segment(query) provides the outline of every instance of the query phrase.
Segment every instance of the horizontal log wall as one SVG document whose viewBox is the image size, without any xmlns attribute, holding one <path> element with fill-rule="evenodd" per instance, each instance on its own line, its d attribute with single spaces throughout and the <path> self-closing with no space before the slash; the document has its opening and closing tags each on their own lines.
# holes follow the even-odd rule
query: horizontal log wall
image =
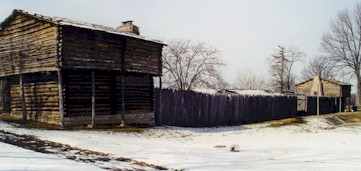
<svg viewBox="0 0 361 171">
<path fill-rule="evenodd" d="M 122 71 L 123 62 L 124 62 L 124 66 L 127 72 L 134 72 L 159 75 L 161 68 L 160 62 L 163 45 L 142 40 L 104 32 L 69 26 L 62 26 L 62 38 L 63 68 L 72 69 L 76 68 L 79 69 L 113 70 Z"/>
<path fill-rule="evenodd" d="M 115 70 L 122 70 L 122 46 L 123 38 L 115 35 L 99 31 L 88 30 L 86 29 L 69 26 L 62 26 L 62 48 L 63 57 L 62 59 L 64 68 L 96 69 Z"/>
<path fill-rule="evenodd" d="M 323 92 L 325 96 L 329 96 L 338 97 L 342 95 L 341 92 L 342 94 L 341 90 L 341 86 L 335 83 L 328 81 L 322 80 Z"/>
<path fill-rule="evenodd" d="M 133 114 L 138 113 L 142 113 L 151 112 L 153 107 L 152 105 L 153 103 L 153 85 L 152 78 L 146 75 L 126 75 L 124 78 L 124 96 L 126 113 Z M 116 83 L 117 113 L 121 113 L 121 76 L 118 75 L 116 78 L 117 79 Z"/>
<path fill-rule="evenodd" d="M 59 105 L 59 99 L 57 77 L 55 72 L 46 72 L 48 73 L 25 74 L 23 76 L 23 82 L 25 103 L 27 115 L 27 119 L 44 122 L 55 124 L 60 124 Z M 22 117 L 22 106 L 20 93 L 19 76 L 12 76 L 10 84 L 11 89 L 10 92 L 11 114 L 18 117 Z"/>
<path fill-rule="evenodd" d="M 162 49 L 162 45 L 137 39 L 127 38 L 126 43 L 125 55 L 124 59 L 126 71 L 129 72 L 133 72 L 148 73 L 156 75 L 159 75 L 161 72 L 161 64 L 160 64 Z"/>
<path fill-rule="evenodd" d="M 302 95 L 310 95 L 311 89 L 313 82 L 314 81 L 309 81 L 305 82 L 299 85 L 297 85 L 297 94 Z"/>
<path fill-rule="evenodd" d="M 65 71 L 63 76 L 64 80 L 65 96 L 64 102 L 65 108 L 65 117 L 90 116 L 91 116 L 92 96 L 92 91 L 91 72 L 77 71 Z M 109 115 L 113 114 L 111 105 L 115 99 L 112 99 L 111 76 L 103 72 L 95 72 L 95 89 L 96 105 L 95 107 L 96 111 L 96 115 Z"/>
<path fill-rule="evenodd" d="M 15 15 L 13 19 L 0 31 L 0 76 L 12 75 L 22 73 L 26 73 L 42 71 L 54 71 L 57 66 L 57 26 L 22 15 Z"/>
<path fill-rule="evenodd" d="M 348 97 L 350 96 L 351 86 L 349 85 L 340 85 L 330 81 L 326 80 L 322 80 L 323 91 L 323 95 L 325 96 L 340 97 Z M 313 82 L 313 80 L 311 80 L 298 85 L 297 86 L 297 94 L 299 95 L 312 96 L 316 94 L 309 94 L 311 93 L 311 89 Z"/>
<path fill-rule="evenodd" d="M 81 120 L 79 123 L 85 123 L 91 120 L 92 93 L 91 70 L 64 70 L 63 74 L 64 82 L 65 97 L 64 99 L 65 115 L 66 121 Z M 153 81 L 151 76 L 142 74 L 128 73 L 124 77 L 124 91 L 125 113 L 125 117 L 126 123 L 146 123 L 142 120 L 149 120 L 149 117 L 144 116 L 145 114 L 153 116 L 153 121 L 154 123 L 153 108 Z M 95 71 L 95 112 L 96 118 L 99 117 L 106 118 L 107 116 L 111 118 L 115 115 L 121 116 L 122 108 L 122 82 L 120 72 L 110 71 Z"/>
<path fill-rule="evenodd" d="M 3 77 L 4 78 L 0 78 L 0 111 L 9 112 L 10 112 L 10 92 L 9 81 L 8 79 Z"/>
</svg>

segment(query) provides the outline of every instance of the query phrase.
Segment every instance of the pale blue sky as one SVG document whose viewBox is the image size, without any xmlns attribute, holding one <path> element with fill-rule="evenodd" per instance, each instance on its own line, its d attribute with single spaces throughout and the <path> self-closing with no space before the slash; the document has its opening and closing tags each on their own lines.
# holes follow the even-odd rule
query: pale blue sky
<svg viewBox="0 0 361 171">
<path fill-rule="evenodd" d="M 320 40 L 323 33 L 328 30 L 330 20 L 337 15 L 337 11 L 347 8 L 353 8 L 357 1 L 353 0 L 177 0 L 131 0 L 127 1 L 121 0 L 38 0 L 0 0 L 0 20 L 2 21 L 11 14 L 13 9 L 23 9 L 48 15 L 68 18 L 117 28 L 124 20 L 133 20 L 140 28 L 140 33 L 147 37 L 164 41 L 175 39 L 188 39 L 205 42 L 218 48 L 222 54 L 222 58 L 227 65 L 222 71 L 226 80 L 231 83 L 235 80 L 238 71 L 250 70 L 268 77 L 268 66 L 266 58 L 272 54 L 278 45 L 295 45 L 307 55 L 307 59 L 315 55 L 319 54 Z M 295 70 L 299 72 L 304 65 L 300 63 Z"/>
</svg>

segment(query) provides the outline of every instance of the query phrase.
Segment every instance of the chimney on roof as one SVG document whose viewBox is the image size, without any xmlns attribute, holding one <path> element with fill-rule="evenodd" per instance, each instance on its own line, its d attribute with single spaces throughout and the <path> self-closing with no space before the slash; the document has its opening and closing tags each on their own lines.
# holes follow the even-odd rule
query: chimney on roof
<svg viewBox="0 0 361 171">
<path fill-rule="evenodd" d="M 120 30 L 122 32 L 130 33 L 134 34 L 139 35 L 139 27 L 135 25 L 133 25 L 133 21 L 125 21 L 121 23 L 123 24 L 116 29 Z"/>
</svg>

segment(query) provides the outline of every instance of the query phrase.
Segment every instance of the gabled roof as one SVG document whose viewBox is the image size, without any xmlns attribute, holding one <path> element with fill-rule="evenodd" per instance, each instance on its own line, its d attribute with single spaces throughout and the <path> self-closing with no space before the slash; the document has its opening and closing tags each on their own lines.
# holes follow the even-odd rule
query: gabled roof
<svg viewBox="0 0 361 171">
<path fill-rule="evenodd" d="M 335 80 L 327 79 L 322 79 L 323 81 L 327 81 L 332 83 L 344 86 L 349 85 L 347 86 L 351 86 L 351 84 Z M 300 85 L 309 81 L 313 81 L 313 78 L 309 79 L 305 81 L 301 82 L 297 84 L 294 85 L 296 86 Z"/>
<path fill-rule="evenodd" d="M 143 40 L 160 44 L 165 45 L 165 44 L 160 41 L 147 38 L 144 37 L 139 35 L 123 32 L 117 29 L 101 25 L 93 24 L 85 22 L 78 21 L 65 18 L 55 17 L 48 16 L 23 10 L 17 9 L 15 9 L 11 15 L 3 21 L 0 25 L 0 31 L 5 27 L 6 27 L 7 23 L 11 21 L 15 16 L 20 14 L 32 17 L 33 18 L 51 23 L 62 26 L 70 26 L 92 30 L 101 31 L 112 34 L 120 35 L 137 39 Z"/>
</svg>

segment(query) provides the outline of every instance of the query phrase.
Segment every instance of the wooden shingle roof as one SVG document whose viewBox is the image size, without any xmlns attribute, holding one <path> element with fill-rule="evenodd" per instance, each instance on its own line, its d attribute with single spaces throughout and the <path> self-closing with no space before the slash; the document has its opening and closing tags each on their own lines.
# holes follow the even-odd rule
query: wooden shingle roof
<svg viewBox="0 0 361 171">
<path fill-rule="evenodd" d="M 3 21 L 0 25 L 0 32 L 12 19 L 12 18 L 19 14 L 22 14 L 40 20 L 55 24 L 55 25 L 66 26 L 70 26 L 87 29 L 89 30 L 102 31 L 111 34 L 121 35 L 123 36 L 130 37 L 156 43 L 160 44 L 165 45 L 165 44 L 158 40 L 150 39 L 143 36 L 138 35 L 125 32 L 123 32 L 115 28 L 105 26 L 96 24 L 93 24 L 85 22 L 73 20 L 67 18 L 55 17 L 48 16 L 41 14 L 31 12 L 23 10 L 17 9 L 15 9 L 11 15 Z"/>
<path fill-rule="evenodd" d="M 341 86 L 346 85 L 351 86 L 351 84 L 335 80 L 327 79 L 323 79 L 321 80 L 326 81 L 336 84 L 341 85 Z M 313 80 L 313 78 L 310 79 L 302 82 L 301 82 L 297 84 L 294 85 L 296 86 L 301 85 L 302 84 Z"/>
</svg>

